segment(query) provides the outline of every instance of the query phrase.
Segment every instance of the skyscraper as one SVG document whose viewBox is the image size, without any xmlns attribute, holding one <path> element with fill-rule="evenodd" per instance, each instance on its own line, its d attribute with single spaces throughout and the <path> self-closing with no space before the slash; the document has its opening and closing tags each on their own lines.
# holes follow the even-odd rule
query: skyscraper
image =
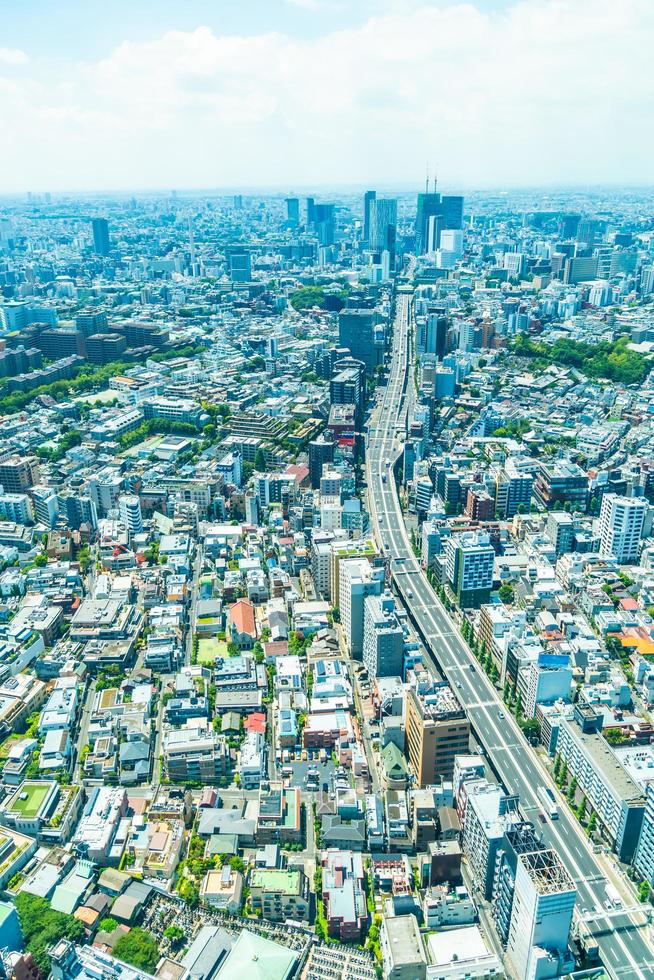
<svg viewBox="0 0 654 980">
<path fill-rule="evenodd" d="M 315 199 L 312 197 L 306 197 L 306 222 L 308 226 L 312 225 L 315 220 Z"/>
<path fill-rule="evenodd" d="M 315 229 L 320 245 L 330 245 L 334 243 L 335 235 L 335 206 L 332 204 L 317 204 L 313 206 L 314 222 Z"/>
<path fill-rule="evenodd" d="M 298 225 L 300 217 L 299 200 L 298 198 L 286 198 L 287 220 L 288 222 L 294 225 Z"/>
<path fill-rule="evenodd" d="M 440 247 L 440 238 L 442 230 L 457 230 L 463 227 L 463 206 L 464 200 L 462 196 L 442 196 L 435 192 L 418 193 L 415 230 L 416 242 L 416 254 L 422 254 L 428 251 L 433 251 Z"/>
<path fill-rule="evenodd" d="M 384 348 L 383 324 L 379 324 L 379 317 L 375 310 L 362 309 L 358 310 L 343 310 L 339 315 L 339 345 L 348 348 L 354 358 L 364 362 L 368 373 L 372 374 L 377 366 L 383 362 Z"/>
<path fill-rule="evenodd" d="M 110 251 L 109 225 L 107 220 L 103 218 L 94 218 L 92 221 L 92 226 L 94 249 L 97 254 L 103 256 L 107 256 Z"/>
<path fill-rule="evenodd" d="M 363 226 L 363 241 L 367 243 L 369 242 L 370 234 L 370 212 L 371 204 L 376 198 L 376 192 L 372 190 L 365 192 L 364 199 Z"/>
<path fill-rule="evenodd" d="M 370 220 L 369 241 L 370 248 L 376 251 L 389 251 L 391 255 L 395 255 L 397 216 L 397 201 L 393 199 L 375 199 L 370 200 L 369 209 Z"/>
</svg>

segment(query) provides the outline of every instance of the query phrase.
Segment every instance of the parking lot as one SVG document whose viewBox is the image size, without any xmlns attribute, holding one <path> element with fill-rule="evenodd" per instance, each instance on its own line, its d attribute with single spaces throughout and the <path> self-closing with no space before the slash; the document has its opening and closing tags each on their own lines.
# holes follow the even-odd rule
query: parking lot
<svg viewBox="0 0 654 980">
<path fill-rule="evenodd" d="M 319 760 L 293 761 L 285 764 L 293 768 L 293 775 L 288 780 L 288 785 L 306 790 L 306 777 L 309 769 L 315 767 L 318 771 L 318 789 L 323 790 L 323 783 L 327 783 L 330 790 L 331 788 L 331 778 L 335 768 L 332 758 L 329 756 L 326 762 L 322 764 Z"/>
</svg>

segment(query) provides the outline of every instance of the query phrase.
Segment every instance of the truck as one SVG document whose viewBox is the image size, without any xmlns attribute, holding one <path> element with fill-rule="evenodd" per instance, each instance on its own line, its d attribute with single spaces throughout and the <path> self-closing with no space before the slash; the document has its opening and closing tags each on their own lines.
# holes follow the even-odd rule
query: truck
<svg viewBox="0 0 654 980">
<path fill-rule="evenodd" d="M 622 904 L 622 899 L 616 887 L 610 883 L 606 883 L 605 890 L 606 897 L 613 907 L 614 908 L 621 908 Z"/>
<path fill-rule="evenodd" d="M 549 787 L 542 785 L 538 789 L 538 795 L 550 819 L 554 820 L 558 819 L 559 813 L 557 804 L 553 792 Z"/>
</svg>

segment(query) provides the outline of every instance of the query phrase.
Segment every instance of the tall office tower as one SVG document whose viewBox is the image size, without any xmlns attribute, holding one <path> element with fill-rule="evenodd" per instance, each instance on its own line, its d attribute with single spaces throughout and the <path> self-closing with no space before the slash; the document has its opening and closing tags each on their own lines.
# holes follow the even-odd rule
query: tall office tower
<svg viewBox="0 0 654 980">
<path fill-rule="evenodd" d="M 463 226 L 463 214 L 464 200 L 463 196 L 444 195 L 441 200 L 442 213 L 443 217 L 443 229 L 452 230 L 460 230 Z"/>
<path fill-rule="evenodd" d="M 315 220 L 315 199 L 312 197 L 306 197 L 306 222 L 307 226 L 311 226 Z"/>
<path fill-rule="evenodd" d="M 516 977 L 557 977 L 570 970 L 569 938 L 577 892 L 575 885 L 555 851 L 546 849 L 525 852 L 518 855 L 515 876 L 515 885 L 507 945 L 507 958 L 514 968 Z"/>
<path fill-rule="evenodd" d="M 464 711 L 447 683 L 434 681 L 425 671 L 419 678 L 420 683 L 410 688 L 406 701 L 406 753 L 418 786 L 423 787 L 440 782 L 441 778 L 452 779 L 455 756 L 469 753 L 470 725 Z"/>
<path fill-rule="evenodd" d="M 383 332 L 378 329 L 379 319 L 377 312 L 369 309 L 353 310 L 342 310 L 339 316 L 339 345 L 348 348 L 354 358 L 365 363 L 367 373 L 372 374 L 377 366 L 383 362 L 384 349 Z"/>
<path fill-rule="evenodd" d="M 596 219 L 582 218 L 578 226 L 576 239 L 578 243 L 582 243 L 588 246 L 592 246 L 594 244 L 599 227 L 599 223 Z"/>
<path fill-rule="evenodd" d="M 364 604 L 363 662 L 371 677 L 403 676 L 403 663 L 404 635 L 395 611 L 394 599 L 388 591 L 379 596 L 366 596 Z"/>
<path fill-rule="evenodd" d="M 314 226 L 320 245 L 327 246 L 333 244 L 335 239 L 335 205 L 331 204 L 315 204 L 313 208 L 314 218 L 313 220 Z"/>
<path fill-rule="evenodd" d="M 339 567 L 339 608 L 344 631 L 351 656 L 356 659 L 361 659 L 363 648 L 364 616 L 364 599 L 370 595 L 381 595 L 384 584 L 384 567 L 372 567 L 365 557 L 341 560 Z"/>
<path fill-rule="evenodd" d="M 442 220 L 441 197 L 439 193 L 418 193 L 415 230 L 415 249 L 417 255 L 424 254 L 427 250 L 429 234 L 429 222 L 432 217 Z M 437 237 L 440 238 L 440 230 Z"/>
<path fill-rule="evenodd" d="M 234 282 L 250 282 L 252 277 L 251 274 L 251 256 L 248 250 L 242 247 L 235 246 L 228 250 L 228 262 L 230 279 Z"/>
<path fill-rule="evenodd" d="M 376 200 L 376 192 L 371 190 L 366 192 L 364 196 L 363 223 L 363 242 L 368 243 L 370 239 L 370 217 L 371 203 Z"/>
<path fill-rule="evenodd" d="M 448 579 L 457 597 L 459 605 L 463 608 L 477 608 L 481 605 L 489 602 L 492 587 L 495 553 L 490 541 L 489 535 L 476 532 L 465 532 L 449 537 L 446 546 L 446 571 Z"/>
<path fill-rule="evenodd" d="M 245 513 L 246 523 L 253 525 L 258 525 L 260 518 L 259 498 L 253 493 L 249 492 L 245 494 Z"/>
<path fill-rule="evenodd" d="M 371 249 L 377 251 L 388 251 L 391 255 L 395 255 L 396 243 L 397 215 L 397 201 L 393 199 L 376 199 L 370 200 L 369 211 L 370 218 L 369 243 Z"/>
<path fill-rule="evenodd" d="M 299 198 L 286 198 L 287 221 L 296 227 L 299 223 L 300 217 L 300 213 Z"/>
<path fill-rule="evenodd" d="M 451 321 L 448 317 L 439 312 L 429 312 L 426 317 L 418 318 L 416 325 L 416 353 L 435 355 L 441 361 L 445 355 L 447 344 L 447 336 Z"/>
<path fill-rule="evenodd" d="M 238 194 L 233 196 L 233 205 L 234 209 L 239 210 L 243 209 L 243 200 L 242 195 Z"/>
<path fill-rule="evenodd" d="M 92 228 L 94 249 L 97 254 L 103 256 L 107 256 L 110 251 L 109 225 L 107 220 L 103 218 L 94 218 L 92 221 Z"/>
<path fill-rule="evenodd" d="M 355 406 L 355 421 L 358 428 L 362 424 L 365 395 L 365 365 L 361 362 L 356 362 L 362 365 L 363 372 L 357 366 L 347 367 L 337 371 L 330 381 L 330 401 L 332 405 L 343 404 L 350 404 Z"/>
<path fill-rule="evenodd" d="M 603 495 L 599 521 L 600 544 L 599 552 L 603 557 L 614 556 L 619 563 L 637 563 L 639 555 L 639 545 L 642 535 L 643 526 L 649 505 L 645 498 L 636 497 L 632 498 L 610 493 Z"/>
<path fill-rule="evenodd" d="M 143 524 L 140 500 L 138 496 L 130 494 L 126 494 L 119 497 L 119 510 L 120 518 L 127 528 L 130 541 L 135 534 L 140 534 L 143 530 Z"/>
<path fill-rule="evenodd" d="M 332 463 L 334 456 L 334 443 L 321 436 L 320 438 L 310 441 L 308 447 L 310 484 L 313 489 L 319 489 L 320 483 L 324 463 Z"/>
</svg>

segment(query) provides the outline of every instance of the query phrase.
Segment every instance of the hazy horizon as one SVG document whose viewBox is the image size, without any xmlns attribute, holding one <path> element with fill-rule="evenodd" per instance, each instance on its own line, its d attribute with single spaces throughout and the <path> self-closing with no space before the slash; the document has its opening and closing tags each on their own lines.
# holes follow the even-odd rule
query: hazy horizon
<svg viewBox="0 0 654 980">
<path fill-rule="evenodd" d="M 425 163 L 446 189 L 605 186 L 648 186 L 652 183 L 654 74 L 649 68 L 654 43 L 654 6 L 646 0 L 474 0 L 468 3 L 431 0 L 253 0 L 236 5 L 229 0 L 192 0 L 181 9 L 173 0 L 116 1 L 105 8 L 78 0 L 34 0 L 1 11 L 0 114 L 5 135 L 0 195 L 46 190 L 53 192 L 231 189 L 378 186 L 417 189 L 424 185 Z"/>
</svg>

